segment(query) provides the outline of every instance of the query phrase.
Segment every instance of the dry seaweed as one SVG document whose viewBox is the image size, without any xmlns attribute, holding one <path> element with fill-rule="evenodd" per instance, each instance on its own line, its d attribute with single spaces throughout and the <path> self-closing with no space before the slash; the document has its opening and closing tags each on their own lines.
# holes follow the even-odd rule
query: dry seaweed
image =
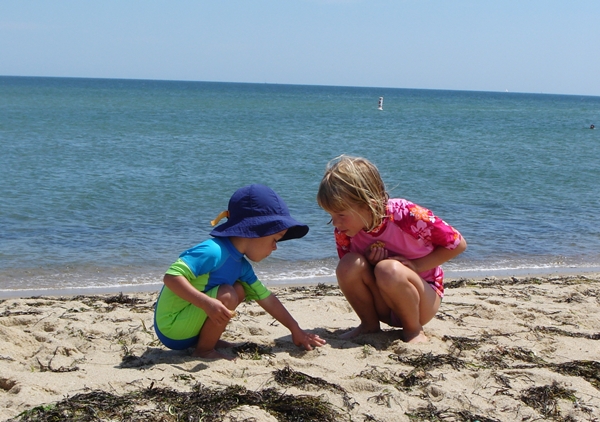
<svg viewBox="0 0 600 422">
<path fill-rule="evenodd" d="M 536 326 L 533 330 L 535 332 L 539 332 L 557 334 L 570 337 L 583 338 L 594 340 L 600 340 L 600 333 L 591 334 L 581 333 L 575 333 L 564 330 L 559 328 L 553 327 Z"/>
<path fill-rule="evenodd" d="M 59 347 L 57 347 L 54 351 L 53 355 L 45 366 L 39 359 L 40 358 L 36 358 L 40 367 L 40 372 L 52 372 L 57 373 L 78 371 L 79 367 L 75 366 L 67 367 L 61 366 L 58 368 L 52 368 L 52 360 L 56 357 Z"/>
<path fill-rule="evenodd" d="M 475 285 L 476 283 L 467 279 L 468 278 L 459 278 L 461 279 L 454 280 L 450 280 L 444 281 L 444 288 L 447 289 L 466 287 L 469 285 Z"/>
<path fill-rule="evenodd" d="M 532 351 L 521 347 L 498 347 L 493 350 L 488 351 L 482 354 L 481 360 L 488 368 L 508 368 L 509 366 L 505 361 L 506 358 L 510 358 L 514 361 L 517 360 L 538 366 L 544 366 L 546 362 Z"/>
<path fill-rule="evenodd" d="M 1 313 L 0 312 L 0 317 L 18 316 L 29 315 L 38 315 L 42 313 L 42 311 L 37 310 L 17 311 L 11 311 L 7 309 Z"/>
<path fill-rule="evenodd" d="M 121 292 L 117 295 L 108 297 L 103 299 L 104 302 L 108 304 L 114 304 L 114 303 L 126 305 L 135 305 L 141 303 L 143 303 L 143 300 L 133 297 L 129 297 Z"/>
<path fill-rule="evenodd" d="M 105 312 L 110 312 L 117 308 L 120 305 L 130 308 L 131 311 L 136 312 L 143 312 L 153 308 L 154 303 L 147 305 L 148 302 L 140 298 L 127 296 L 121 292 L 117 295 L 106 296 L 104 295 L 79 295 L 67 298 L 56 298 L 56 300 L 67 301 L 79 301 L 92 308 L 98 310 L 103 307 L 104 304 L 109 306 L 103 308 Z"/>
<path fill-rule="evenodd" d="M 314 377 L 292 369 L 287 365 L 282 369 L 280 369 L 273 372 L 274 378 L 277 383 L 283 386 L 293 386 L 302 389 L 307 390 L 310 386 L 314 386 L 332 391 L 341 394 L 345 405 L 349 409 L 353 409 L 357 403 L 351 398 L 346 390 L 339 385 L 330 383 L 322 379 L 323 378 Z"/>
<path fill-rule="evenodd" d="M 444 283 L 444 287 L 449 289 L 467 287 L 487 287 L 506 286 L 540 284 L 547 282 L 560 282 L 561 285 L 572 285 L 598 281 L 584 276 L 563 276 L 561 277 L 529 277 L 519 278 L 515 277 L 503 278 L 488 277 L 481 279 L 472 279 L 462 278 L 455 280 L 449 280 Z"/>
<path fill-rule="evenodd" d="M 405 413 L 411 420 L 429 422 L 439 422 L 447 420 L 466 422 L 472 422 L 476 421 L 481 422 L 500 422 L 497 420 L 463 410 L 458 411 L 452 410 L 438 410 L 433 404 L 429 403 L 428 406 L 418 408 L 414 411 Z"/>
<path fill-rule="evenodd" d="M 288 289 L 290 293 L 303 293 L 306 295 L 304 297 L 293 299 L 298 300 L 310 298 L 312 296 L 341 296 L 342 294 L 337 285 L 320 283 L 316 286 L 299 286 L 289 287 Z"/>
<path fill-rule="evenodd" d="M 458 370 L 467 366 L 467 364 L 462 360 L 449 354 L 434 355 L 434 354 L 430 352 L 428 353 L 422 354 L 415 358 L 411 357 L 406 357 L 395 354 L 389 355 L 389 358 L 410 366 L 412 366 L 416 369 L 428 370 L 440 367 L 444 365 L 450 365 L 453 369 Z"/>
<path fill-rule="evenodd" d="M 241 345 L 235 347 L 232 349 L 241 359 L 252 360 L 261 360 L 264 355 L 272 357 L 276 356 L 272 352 L 272 348 L 267 346 L 263 346 L 252 342 L 246 342 Z"/>
<path fill-rule="evenodd" d="M 333 295 L 337 296 L 342 294 L 337 285 L 330 285 L 322 283 L 318 283 L 318 284 L 315 290 L 315 295 L 318 296 L 322 296 Z"/>
<path fill-rule="evenodd" d="M 476 422 L 500 422 L 496 419 L 490 418 L 477 414 L 474 414 L 465 410 L 458 411 L 447 411 L 454 415 L 453 421 Z"/>
<path fill-rule="evenodd" d="M 574 394 L 576 391 L 561 387 L 555 380 L 551 385 L 547 385 L 538 387 L 532 387 L 524 391 L 520 397 L 521 401 L 540 412 L 545 418 L 550 417 L 556 418 L 561 416 L 558 406 L 558 399 L 564 399 L 574 402 L 578 400 Z"/>
<path fill-rule="evenodd" d="M 268 412 L 281 421 L 287 422 L 320 421 L 328 422 L 340 420 L 342 416 L 330 404 L 318 397 L 310 396 L 296 396 L 283 394 L 271 388 L 258 391 L 250 391 L 241 386 L 231 386 L 224 389 L 209 389 L 198 383 L 191 392 L 181 392 L 166 388 L 148 388 L 119 396 L 103 391 L 95 391 L 70 397 L 51 405 L 35 407 L 10 420 L 14 422 L 97 421 L 111 420 L 144 422 L 155 421 L 167 422 L 176 421 L 220 421 L 230 411 L 243 405 L 256 406 Z"/>
<path fill-rule="evenodd" d="M 442 339 L 444 341 L 451 341 L 453 350 L 458 350 L 458 355 L 460 355 L 462 351 L 467 350 L 471 350 L 478 349 L 481 344 L 486 341 L 482 338 L 478 339 L 474 339 L 466 337 L 456 337 L 452 336 L 444 335 Z"/>
<path fill-rule="evenodd" d="M 376 395 L 368 398 L 367 401 L 373 401 L 379 405 L 384 405 L 390 408 L 392 407 L 391 405 L 392 399 L 393 401 L 393 396 L 390 391 L 389 392 L 386 388 L 383 392 Z"/>
<path fill-rule="evenodd" d="M 596 361 L 582 360 L 566 362 L 559 364 L 546 364 L 547 367 L 555 371 L 564 375 L 575 376 L 583 378 L 595 387 L 596 389 L 600 390 L 600 362 Z"/>
<path fill-rule="evenodd" d="M 381 384 L 391 385 L 400 390 L 410 390 L 412 387 L 425 385 L 430 375 L 425 371 L 421 369 L 414 369 L 407 373 L 396 373 L 386 368 L 382 370 L 372 366 L 370 369 L 364 370 L 358 375 L 359 377 L 366 378 Z"/>
</svg>

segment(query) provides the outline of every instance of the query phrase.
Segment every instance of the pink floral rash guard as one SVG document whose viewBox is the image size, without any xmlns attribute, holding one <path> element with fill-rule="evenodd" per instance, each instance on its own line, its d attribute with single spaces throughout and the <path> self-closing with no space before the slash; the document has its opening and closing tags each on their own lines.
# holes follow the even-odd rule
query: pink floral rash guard
<svg viewBox="0 0 600 422">
<path fill-rule="evenodd" d="M 363 255 L 369 246 L 376 242 L 383 242 L 390 257 L 401 255 L 409 259 L 416 259 L 427 255 L 439 246 L 452 250 L 458 246 L 462 238 L 460 233 L 441 219 L 437 217 L 429 210 L 404 199 L 390 199 L 387 205 L 385 218 L 381 225 L 369 232 L 361 231 L 351 238 L 335 229 L 335 237 L 338 254 L 340 258 L 350 252 L 354 252 Z M 433 287 L 439 296 L 443 298 L 444 294 L 443 278 L 444 274 L 442 268 L 438 267 L 418 274 Z"/>
</svg>

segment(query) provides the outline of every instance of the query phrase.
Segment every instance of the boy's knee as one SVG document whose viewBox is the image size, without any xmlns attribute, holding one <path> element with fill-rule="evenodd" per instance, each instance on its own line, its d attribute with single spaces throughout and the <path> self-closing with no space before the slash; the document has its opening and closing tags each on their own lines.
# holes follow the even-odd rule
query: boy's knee
<svg viewBox="0 0 600 422">
<path fill-rule="evenodd" d="M 238 304 L 245 300 L 246 294 L 244 288 L 241 283 L 237 282 L 235 282 L 233 286 L 235 290 L 237 296 Z"/>
<path fill-rule="evenodd" d="M 237 288 L 233 286 L 229 285 L 221 285 L 218 290 L 217 299 L 220 301 L 226 306 L 231 309 L 235 309 L 240 302 L 243 298 L 240 300 Z"/>
</svg>

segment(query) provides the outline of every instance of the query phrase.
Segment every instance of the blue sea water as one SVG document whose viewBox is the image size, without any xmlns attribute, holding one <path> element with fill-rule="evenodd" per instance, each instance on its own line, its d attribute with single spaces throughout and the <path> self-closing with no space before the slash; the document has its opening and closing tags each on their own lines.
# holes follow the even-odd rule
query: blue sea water
<svg viewBox="0 0 600 422">
<path fill-rule="evenodd" d="M 314 197 L 327 162 L 340 154 L 364 156 L 378 165 L 392 197 L 403 197 L 431 209 L 463 234 L 469 243 L 468 251 L 443 266 L 449 276 L 596 270 L 600 267 L 599 183 L 600 179 L 600 129 L 590 130 L 591 123 L 600 126 L 600 97 L 531 94 L 290 85 L 94 79 L 0 77 L 0 292 L 103 288 L 153 288 L 181 251 L 206 239 L 211 228 L 209 221 L 226 208 L 231 193 L 250 182 L 271 185 L 286 201 L 295 217 L 312 228 L 306 238 L 281 243 L 272 256 L 255 265 L 257 275 L 269 285 L 333 280 L 337 257 L 328 215 L 318 207 Z M 384 111 L 376 110 L 379 96 L 384 96 Z"/>
</svg>

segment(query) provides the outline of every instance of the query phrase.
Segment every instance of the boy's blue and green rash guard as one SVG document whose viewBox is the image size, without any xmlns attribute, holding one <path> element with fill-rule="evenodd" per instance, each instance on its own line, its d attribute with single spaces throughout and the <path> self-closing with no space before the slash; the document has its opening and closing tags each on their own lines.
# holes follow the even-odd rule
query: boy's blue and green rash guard
<svg viewBox="0 0 600 422">
<path fill-rule="evenodd" d="M 167 274 L 178 276 L 183 276 L 199 291 L 206 292 L 217 286 L 224 284 L 232 285 L 238 280 L 244 288 L 247 300 L 260 300 L 267 297 L 272 293 L 258 280 L 251 265 L 241 253 L 236 249 L 228 238 L 214 238 L 205 241 L 183 252 L 175 263 L 167 270 Z M 164 285 L 156 305 L 156 315 L 159 326 L 162 318 L 170 319 L 191 304 L 175 294 Z"/>
</svg>

